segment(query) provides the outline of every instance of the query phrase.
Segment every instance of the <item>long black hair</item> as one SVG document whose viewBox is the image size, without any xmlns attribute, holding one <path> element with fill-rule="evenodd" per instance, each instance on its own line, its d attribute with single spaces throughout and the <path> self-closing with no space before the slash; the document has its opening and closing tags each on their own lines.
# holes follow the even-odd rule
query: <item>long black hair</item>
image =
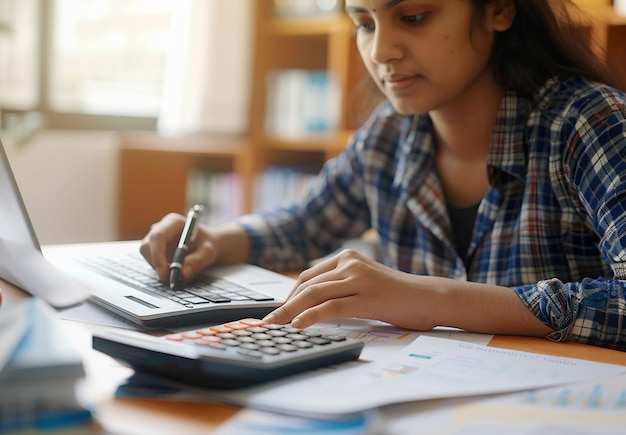
<svg viewBox="0 0 626 435">
<path fill-rule="evenodd" d="M 580 77 L 605 83 L 614 87 L 622 87 L 619 79 L 612 74 L 591 40 L 591 31 L 582 24 L 586 18 L 589 24 L 591 17 L 584 17 L 584 13 L 570 0 L 512 0 L 516 10 L 514 21 L 510 29 L 497 34 L 492 53 L 492 60 L 497 79 L 505 89 L 513 90 L 530 97 L 550 78 L 556 76 L 563 78 Z M 486 8 L 498 0 L 472 0 L 474 13 L 474 26 L 479 26 L 482 22 Z"/>
</svg>

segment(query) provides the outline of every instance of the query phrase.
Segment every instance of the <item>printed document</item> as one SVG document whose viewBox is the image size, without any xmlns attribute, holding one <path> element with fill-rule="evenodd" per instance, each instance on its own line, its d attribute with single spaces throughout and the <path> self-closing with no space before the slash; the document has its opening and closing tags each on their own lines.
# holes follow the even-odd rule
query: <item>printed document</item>
<svg viewBox="0 0 626 435">
<path fill-rule="evenodd" d="M 375 362 L 346 364 L 307 373 L 276 382 L 233 392 L 206 391 L 205 398 L 218 398 L 225 401 L 254 408 L 319 417 L 354 413 L 390 404 L 422 400 L 482 395 L 536 389 L 604 378 L 626 372 L 626 367 L 569 358 L 557 357 L 497 348 L 449 339 L 421 336 L 401 350 Z"/>
</svg>

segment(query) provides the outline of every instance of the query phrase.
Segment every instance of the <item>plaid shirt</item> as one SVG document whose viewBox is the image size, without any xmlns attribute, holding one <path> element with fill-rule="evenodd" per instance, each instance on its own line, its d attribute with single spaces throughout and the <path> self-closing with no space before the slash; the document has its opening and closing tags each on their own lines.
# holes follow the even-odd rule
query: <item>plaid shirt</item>
<svg viewBox="0 0 626 435">
<path fill-rule="evenodd" d="M 468 252 L 461 255 L 456 251 L 445 198 L 434 164 L 435 141 L 429 115 L 404 116 L 396 113 L 388 102 L 380 106 L 356 133 L 344 152 L 327 163 L 301 202 L 278 210 L 257 213 L 240 219 L 252 239 L 251 262 L 279 270 L 303 268 L 311 259 L 333 252 L 347 239 L 357 237 L 370 227 L 379 235 L 382 263 L 405 272 L 501 285 L 511 288 L 536 316 L 555 331 L 547 337 L 559 341 L 571 340 L 626 350 L 626 272 L 626 96 L 616 90 L 584 80 L 551 80 L 537 93 L 534 103 L 511 92 L 504 96 L 494 127 L 487 168 L 491 187 L 480 204 Z"/>
</svg>

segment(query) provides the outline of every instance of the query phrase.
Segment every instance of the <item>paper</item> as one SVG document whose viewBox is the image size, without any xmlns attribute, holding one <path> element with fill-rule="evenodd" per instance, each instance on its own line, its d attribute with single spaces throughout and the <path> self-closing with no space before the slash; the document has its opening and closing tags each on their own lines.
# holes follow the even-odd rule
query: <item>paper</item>
<svg viewBox="0 0 626 435">
<path fill-rule="evenodd" d="M 216 398 L 240 405 L 261 409 L 312 416 L 323 416 L 349 414 L 391 404 L 412 401 L 499 393 L 532 389 L 597 379 L 626 372 L 626 367 L 566 358 L 495 348 L 454 340 L 421 336 L 410 345 L 380 361 L 369 363 L 348 364 L 320 370 L 269 384 L 232 392 L 206 391 L 206 398 Z"/>
<path fill-rule="evenodd" d="M 39 250 L 32 246 L 0 237 L 0 274 L 4 280 L 8 281 L 23 289 L 32 295 L 40 298 L 57 308 L 73 306 L 84 301 L 91 295 L 91 291 L 55 266 L 46 260 Z"/>
<path fill-rule="evenodd" d="M 6 304 L 0 313 L 0 371 L 13 355 L 18 345 L 30 327 L 29 315 L 30 305 L 23 303 Z"/>
<path fill-rule="evenodd" d="M 363 341 L 366 345 L 360 356 L 360 360 L 375 361 L 402 348 L 412 342 L 421 335 L 443 338 L 449 338 L 479 344 L 488 344 L 493 335 L 473 333 L 454 328 L 438 327 L 431 331 L 421 332 L 400 328 L 384 322 L 364 319 L 343 319 L 332 322 L 317 323 L 314 327 L 324 333 L 349 337 Z"/>
<path fill-rule="evenodd" d="M 89 300 L 83 304 L 58 311 L 58 317 L 63 319 L 104 326 L 135 330 L 145 330 L 156 329 L 147 327 L 134 323 L 127 319 L 121 316 L 116 314 L 112 311 L 102 307 Z"/>
<path fill-rule="evenodd" d="M 482 399 L 478 398 L 460 399 L 408 404 L 385 408 L 381 412 L 386 435 L 403 435 L 410 432 L 416 427 L 420 427 L 420 434 L 429 435 L 449 434 L 482 435 L 486 433 L 526 434 L 533 433 L 614 435 L 623 434 L 626 426 L 626 373 L 602 380 L 500 395 Z"/>
</svg>

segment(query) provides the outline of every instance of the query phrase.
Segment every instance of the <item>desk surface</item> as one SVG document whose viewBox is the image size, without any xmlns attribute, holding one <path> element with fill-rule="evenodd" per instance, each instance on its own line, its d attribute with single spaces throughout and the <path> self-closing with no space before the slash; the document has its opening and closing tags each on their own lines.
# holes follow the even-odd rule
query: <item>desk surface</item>
<svg viewBox="0 0 626 435">
<path fill-rule="evenodd" d="M 145 399 L 127 399 L 114 397 L 112 388 L 99 399 L 95 412 L 98 420 L 104 428 L 114 433 L 123 432 L 131 428 L 139 433 L 208 433 L 217 428 L 238 411 L 237 407 L 214 403 L 199 403 L 164 401 Z M 488 343 L 491 346 L 563 357 L 570 357 L 615 364 L 626 365 L 626 353 L 577 343 L 554 343 L 541 338 L 510 336 L 496 336 Z M 71 326 L 70 330 L 90 360 L 93 358 L 106 363 L 108 357 L 91 349 L 89 329 L 75 322 L 67 321 Z M 4 282 L 0 282 L 4 303 L 27 297 L 25 293 Z M 94 371 L 86 367 L 87 376 L 98 376 Z"/>
</svg>

